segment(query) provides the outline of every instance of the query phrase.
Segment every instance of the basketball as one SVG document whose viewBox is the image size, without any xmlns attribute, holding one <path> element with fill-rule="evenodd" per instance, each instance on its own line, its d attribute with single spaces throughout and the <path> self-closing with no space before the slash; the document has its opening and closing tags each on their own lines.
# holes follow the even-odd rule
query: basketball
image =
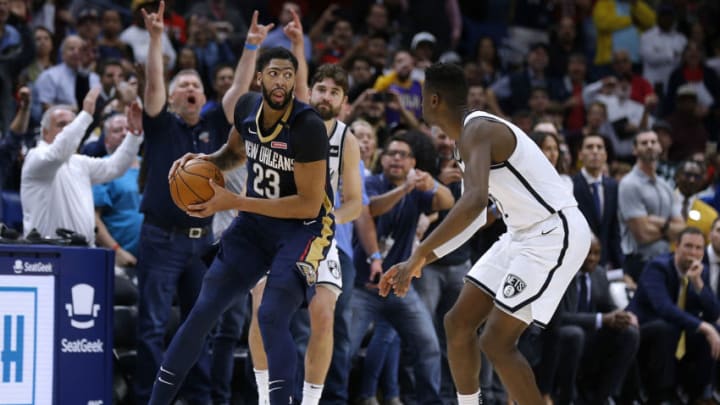
<svg viewBox="0 0 720 405">
<path fill-rule="evenodd" d="M 170 194 L 175 204 L 184 211 L 187 210 L 187 205 L 199 204 L 207 201 L 213 197 L 214 191 L 209 182 L 210 178 L 219 186 L 224 187 L 224 177 L 220 169 L 213 163 L 203 159 L 192 159 L 183 166 L 178 169 L 170 181 Z"/>
</svg>

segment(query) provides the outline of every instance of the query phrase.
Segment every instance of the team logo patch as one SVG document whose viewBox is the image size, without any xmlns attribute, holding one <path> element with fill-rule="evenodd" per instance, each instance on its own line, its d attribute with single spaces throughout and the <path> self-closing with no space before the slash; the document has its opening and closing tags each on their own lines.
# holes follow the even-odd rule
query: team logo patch
<svg viewBox="0 0 720 405">
<path fill-rule="evenodd" d="M 522 292 L 526 288 L 527 284 L 521 279 L 517 276 L 512 274 L 508 274 L 505 280 L 503 288 L 503 296 L 506 298 L 510 298 Z"/>
<path fill-rule="evenodd" d="M 329 156 L 337 157 L 340 156 L 340 149 L 338 145 L 330 145 L 329 150 Z"/>
<path fill-rule="evenodd" d="M 339 264 L 337 261 L 333 260 L 327 260 L 326 264 L 331 275 L 336 279 L 340 279 L 341 276 Z"/>
<path fill-rule="evenodd" d="M 287 150 L 287 143 L 279 141 L 272 141 L 271 144 L 271 148 L 276 149 L 280 149 Z"/>
<path fill-rule="evenodd" d="M 317 272 L 315 268 L 309 263 L 305 262 L 295 262 L 298 269 L 305 278 L 309 286 L 311 286 L 315 284 L 317 280 Z"/>
</svg>

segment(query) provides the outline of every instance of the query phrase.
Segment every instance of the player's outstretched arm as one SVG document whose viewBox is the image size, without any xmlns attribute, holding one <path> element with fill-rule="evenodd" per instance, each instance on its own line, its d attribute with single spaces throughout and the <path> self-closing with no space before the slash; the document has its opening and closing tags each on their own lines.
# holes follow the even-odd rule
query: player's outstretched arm
<svg viewBox="0 0 720 405">
<path fill-rule="evenodd" d="M 274 26 L 272 23 L 267 25 L 258 24 L 258 18 L 259 12 L 255 10 L 252 17 L 251 25 L 248 31 L 244 49 L 235 71 L 233 83 L 223 97 L 222 103 L 226 118 L 230 123 L 234 123 L 234 116 L 235 106 L 240 97 L 249 91 L 253 79 L 255 75 L 255 65 L 260 46 L 265 39 L 268 33 Z"/>
<path fill-rule="evenodd" d="M 335 210 L 335 219 L 338 224 L 346 223 L 354 220 L 360 216 L 362 209 L 362 178 L 359 167 L 360 153 L 358 142 L 355 136 L 347 134 L 343 147 L 342 172 L 342 203 L 340 207 Z"/>
<path fill-rule="evenodd" d="M 440 224 L 416 249 L 408 260 L 393 267 L 383 276 L 380 285 L 380 295 L 387 295 L 392 286 L 398 296 L 404 296 L 408 291 L 412 278 L 420 276 L 422 267 L 435 257 L 434 250 L 464 231 L 470 224 L 474 223 L 487 205 L 488 197 L 489 171 L 492 160 L 491 154 L 492 146 L 491 133 L 493 124 L 483 120 L 473 120 L 464 128 L 460 149 L 463 161 L 467 162 L 463 178 L 465 188 L 463 194 Z"/>
</svg>

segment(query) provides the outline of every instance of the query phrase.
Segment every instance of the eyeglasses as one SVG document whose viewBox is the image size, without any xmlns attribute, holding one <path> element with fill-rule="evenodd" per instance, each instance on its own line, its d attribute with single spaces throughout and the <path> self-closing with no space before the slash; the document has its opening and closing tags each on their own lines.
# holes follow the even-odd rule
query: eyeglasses
<svg viewBox="0 0 720 405">
<path fill-rule="evenodd" d="M 401 150 L 389 150 L 385 152 L 385 156 L 386 155 L 390 157 L 399 157 L 400 159 L 404 159 L 412 156 L 413 155 L 409 152 Z"/>
</svg>

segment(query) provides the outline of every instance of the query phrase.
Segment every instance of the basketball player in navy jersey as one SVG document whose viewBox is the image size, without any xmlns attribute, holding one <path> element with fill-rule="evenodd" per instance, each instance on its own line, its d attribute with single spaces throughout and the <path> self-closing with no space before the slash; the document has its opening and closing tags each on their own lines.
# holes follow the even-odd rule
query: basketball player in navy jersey
<svg viewBox="0 0 720 405">
<path fill-rule="evenodd" d="M 178 386 L 197 357 L 204 338 L 236 295 L 248 290 L 269 270 L 262 304 L 258 316 L 269 367 L 270 404 L 292 404 L 297 362 L 295 344 L 289 329 L 290 319 L 303 302 L 309 302 L 315 290 L 318 265 L 325 258 L 333 235 L 334 221 L 332 214 L 333 197 L 328 174 L 328 138 L 323 121 L 311 107 L 292 98 L 298 60 L 285 48 L 270 48 L 261 53 L 256 64 L 256 77 L 263 94 L 247 93 L 231 106 L 232 97 L 223 98 L 225 112 L 234 109 L 233 129 L 227 143 L 218 151 L 210 155 L 188 154 L 174 163 L 170 175 L 190 159 L 199 157 L 213 162 L 224 171 L 246 162 L 248 169 L 246 196 L 239 196 L 212 183 L 215 193 L 210 201 L 188 207 L 188 215 L 205 217 L 219 211 L 235 209 L 241 212 L 221 238 L 219 252 L 205 277 L 197 302 L 169 346 L 155 384 L 150 404 L 169 404 L 175 396 Z"/>
<path fill-rule="evenodd" d="M 312 80 L 309 101 L 323 119 L 330 138 L 330 147 L 328 161 L 331 185 L 336 196 L 339 191 L 343 202 L 334 211 L 336 224 L 343 224 L 354 220 L 360 215 L 363 203 L 360 168 L 360 154 L 357 140 L 348 130 L 347 126 L 336 118 L 346 100 L 348 87 L 347 74 L 339 65 L 326 64 L 319 67 Z M 302 405 L 317 405 L 321 398 L 325 381 L 334 354 L 334 324 L 336 303 L 341 293 L 352 289 L 352 285 L 344 287 L 342 271 L 351 271 L 341 266 L 337 244 L 334 239 L 326 259 L 320 264 L 316 291 L 308 307 L 310 320 L 310 334 L 305 355 L 305 380 L 303 386 Z M 257 378 L 267 367 L 264 350 L 255 319 L 257 310 L 263 298 L 264 281 L 261 281 L 252 291 L 254 316 L 249 335 L 249 342 L 260 399 L 265 398 L 268 388 L 263 377 Z M 339 343 L 349 353 L 349 334 L 344 332 L 347 341 Z M 338 325 L 342 328 L 349 332 L 349 325 Z M 292 52 L 300 58 L 305 52 Z M 331 375 L 331 377 L 343 380 L 342 376 Z M 302 86 L 299 81 L 295 86 Z M 336 353 L 340 357 L 344 353 Z"/>
<path fill-rule="evenodd" d="M 480 403 L 479 379 L 481 351 L 487 355 L 512 398 L 524 405 L 539 405 L 544 403 L 536 384 L 532 370 L 516 346 L 519 337 L 532 321 L 544 327 L 549 322 L 570 282 L 583 262 L 590 246 L 590 230 L 570 190 L 539 149 L 521 129 L 509 122 L 485 112 L 476 111 L 464 117 L 467 84 L 461 67 L 449 64 L 435 64 L 427 69 L 423 90 L 423 116 L 429 124 L 438 126 L 458 144 L 462 160 L 464 192 L 445 219 L 417 248 L 408 260 L 391 268 L 381 279 L 381 295 L 387 295 L 392 287 L 397 295 L 405 295 L 413 277 L 420 277 L 422 267 L 462 245 L 487 219 L 486 207 L 489 197 L 509 229 L 471 269 L 458 299 L 445 318 L 449 362 L 460 405 Z M 478 342 L 477 330 L 484 322 L 485 326 Z"/>
</svg>

